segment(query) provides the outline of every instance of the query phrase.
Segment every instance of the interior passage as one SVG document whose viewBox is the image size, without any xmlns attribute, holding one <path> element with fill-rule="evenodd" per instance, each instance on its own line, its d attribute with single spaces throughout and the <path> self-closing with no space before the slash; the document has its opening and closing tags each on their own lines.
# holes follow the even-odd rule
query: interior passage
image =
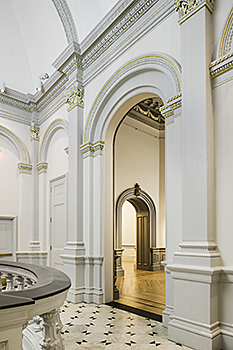
<svg viewBox="0 0 233 350">
<path fill-rule="evenodd" d="M 165 308 L 165 274 L 163 270 L 157 271 L 149 271 L 139 270 L 135 269 L 135 263 L 130 261 L 123 261 L 123 268 L 126 275 L 119 277 L 117 277 L 116 284 L 120 294 L 120 298 L 116 301 L 122 304 L 140 309 L 160 315 L 162 315 L 162 313 Z"/>
</svg>

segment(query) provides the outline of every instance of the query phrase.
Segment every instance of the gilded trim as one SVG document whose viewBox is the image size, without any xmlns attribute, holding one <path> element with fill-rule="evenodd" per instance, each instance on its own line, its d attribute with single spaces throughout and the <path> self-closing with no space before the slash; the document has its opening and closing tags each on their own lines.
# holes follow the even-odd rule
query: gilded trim
<svg viewBox="0 0 233 350">
<path fill-rule="evenodd" d="M 224 30 L 220 46 L 220 52 L 219 54 L 221 58 L 223 55 L 223 47 L 225 39 L 226 34 L 229 24 L 230 21 L 232 17 L 233 13 L 233 8 L 228 19 L 225 27 Z"/>
<path fill-rule="evenodd" d="M 24 154 L 25 157 L 21 157 L 27 162 L 25 163 L 29 163 L 29 154 L 26 148 L 26 147 L 20 139 L 11 131 L 5 127 L 1 125 L 0 126 L 0 132 L 1 134 L 1 129 L 5 130 L 7 132 L 5 133 L 2 132 L 2 134 L 5 136 L 10 136 L 7 134 L 10 134 L 11 138 L 14 143 L 16 143 L 17 146 L 23 150 Z M 13 139 L 15 139 L 19 142 L 17 142 Z"/>
<path fill-rule="evenodd" d="M 92 106 L 87 119 L 85 127 L 84 136 L 84 144 L 86 140 L 86 138 L 87 130 L 91 115 L 98 100 L 103 92 L 113 79 L 124 69 L 132 64 L 132 63 L 137 62 L 143 59 L 148 58 L 159 58 L 166 61 L 174 68 L 178 78 L 180 87 L 180 90 L 182 90 L 182 86 L 181 79 L 180 75 L 177 69 L 173 63 L 167 58 L 163 56 L 154 54 L 156 55 L 147 55 L 139 57 L 129 62 L 123 66 L 112 75 L 108 81 L 107 81 L 98 94 Z"/>
</svg>

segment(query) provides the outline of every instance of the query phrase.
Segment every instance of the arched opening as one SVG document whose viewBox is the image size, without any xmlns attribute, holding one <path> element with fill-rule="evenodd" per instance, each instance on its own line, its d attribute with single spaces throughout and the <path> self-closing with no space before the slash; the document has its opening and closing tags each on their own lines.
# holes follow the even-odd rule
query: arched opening
<svg viewBox="0 0 233 350">
<path fill-rule="evenodd" d="M 159 110 L 163 103 L 162 99 L 157 95 L 141 100 L 127 112 L 117 127 L 114 139 L 113 156 L 114 177 L 113 182 L 115 205 L 114 246 L 115 274 L 116 284 L 114 288 L 114 300 L 121 304 L 142 309 L 146 306 L 148 311 L 161 314 L 165 306 L 164 294 L 165 290 L 165 278 L 161 261 L 165 259 L 165 132 L 165 122 Z M 135 223 L 134 240 L 132 231 L 128 224 L 126 214 L 123 221 L 123 208 L 126 201 L 133 206 L 135 213 Z M 128 243 L 123 245 L 123 230 L 128 237 Z M 121 192 L 120 191 L 131 182 L 131 187 Z M 154 273 L 150 271 L 161 271 L 161 273 Z M 126 248 L 129 255 L 124 255 Z M 160 290 L 155 286 L 160 284 Z M 135 256 L 132 255 L 135 249 Z"/>
</svg>

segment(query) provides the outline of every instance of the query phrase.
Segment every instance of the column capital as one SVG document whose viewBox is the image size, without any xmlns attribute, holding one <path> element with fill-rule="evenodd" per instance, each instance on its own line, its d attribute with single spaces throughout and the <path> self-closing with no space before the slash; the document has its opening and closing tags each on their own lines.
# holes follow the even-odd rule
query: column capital
<svg viewBox="0 0 233 350">
<path fill-rule="evenodd" d="M 40 162 L 36 164 L 36 166 L 38 170 L 39 175 L 43 173 L 47 173 L 48 163 L 46 162 Z"/>
<path fill-rule="evenodd" d="M 40 139 L 40 134 L 39 136 L 40 128 L 40 127 L 33 122 L 32 121 L 30 128 L 31 141 L 36 140 L 34 141 L 39 141 Z"/>
<path fill-rule="evenodd" d="M 179 16 L 179 20 L 178 22 L 180 25 L 201 9 L 202 7 L 206 7 L 211 13 L 213 13 L 214 7 L 214 0 L 177 0 L 175 1 L 176 11 L 178 11 Z"/>
<path fill-rule="evenodd" d="M 104 147 L 105 143 L 105 142 L 100 140 L 95 142 L 94 143 L 90 142 L 85 143 L 80 146 L 81 151 L 83 154 L 83 159 L 87 158 L 88 157 L 94 157 L 98 155 L 102 155 L 102 151 Z"/>
<path fill-rule="evenodd" d="M 23 162 L 17 164 L 19 170 L 19 174 L 23 173 L 26 174 L 30 174 L 31 176 L 32 172 L 33 165 L 28 163 L 21 163 Z"/>
<path fill-rule="evenodd" d="M 168 99 L 164 105 L 165 106 L 160 107 L 160 111 L 162 115 L 165 119 L 165 124 L 166 126 L 174 122 L 174 119 L 178 117 L 182 116 L 182 93 L 180 93 Z"/>
<path fill-rule="evenodd" d="M 74 107 L 78 106 L 82 108 L 84 108 L 84 88 L 80 83 L 76 82 L 70 88 L 69 90 L 65 92 L 65 101 L 67 105 L 67 108 L 68 112 L 72 110 Z"/>
</svg>

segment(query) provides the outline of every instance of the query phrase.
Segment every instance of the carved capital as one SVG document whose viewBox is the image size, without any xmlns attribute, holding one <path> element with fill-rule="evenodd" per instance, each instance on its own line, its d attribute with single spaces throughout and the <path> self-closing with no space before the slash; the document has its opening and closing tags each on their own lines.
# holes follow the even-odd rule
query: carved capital
<svg viewBox="0 0 233 350">
<path fill-rule="evenodd" d="M 31 137 L 31 141 L 36 140 L 34 141 L 39 141 L 40 139 L 40 134 L 39 136 L 40 128 L 40 127 L 33 122 L 32 121 L 30 129 Z"/>
<path fill-rule="evenodd" d="M 65 101 L 67 105 L 68 111 L 69 111 L 75 107 L 78 106 L 83 108 L 84 106 L 84 89 L 79 83 L 75 83 L 70 91 L 66 92 L 65 95 L 66 96 Z"/>
<path fill-rule="evenodd" d="M 55 310 L 51 310 L 53 311 L 40 315 L 42 317 L 43 321 L 43 327 L 44 325 L 43 332 L 43 338 L 40 344 L 42 349 L 49 350 L 56 350 L 61 348 L 60 344 L 60 340 L 57 336 L 56 326 L 57 318 L 57 311 Z"/>
<path fill-rule="evenodd" d="M 206 6 L 212 14 L 213 10 L 214 2 L 214 0 L 176 0 L 175 2 L 176 10 L 179 14 L 179 24 L 181 24 L 185 21 L 200 9 L 204 6 Z"/>
<path fill-rule="evenodd" d="M 39 175 L 43 173 L 47 173 L 48 163 L 44 162 L 38 162 L 40 163 L 36 164 L 36 166 L 38 170 Z"/>
<path fill-rule="evenodd" d="M 100 141 L 102 140 L 93 143 L 91 142 L 84 143 L 86 144 L 81 145 L 81 151 L 83 154 L 83 158 L 92 157 L 99 156 L 97 155 L 102 155 L 102 151 L 104 147 L 104 141 Z"/>
<path fill-rule="evenodd" d="M 32 174 L 32 166 L 33 168 L 32 164 L 26 163 L 21 163 L 23 162 L 17 164 L 19 170 L 19 174 L 23 173 L 26 174 Z"/>
</svg>

